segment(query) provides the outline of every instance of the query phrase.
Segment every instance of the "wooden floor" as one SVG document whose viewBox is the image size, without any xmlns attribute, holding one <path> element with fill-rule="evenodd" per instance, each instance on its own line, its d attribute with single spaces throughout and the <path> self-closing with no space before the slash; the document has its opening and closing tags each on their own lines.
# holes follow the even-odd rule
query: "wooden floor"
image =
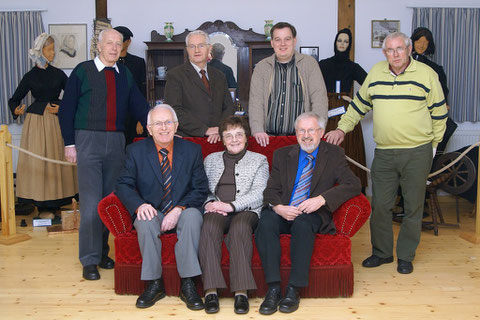
<svg viewBox="0 0 480 320">
<path fill-rule="evenodd" d="M 361 268 L 361 261 L 371 253 L 368 222 L 353 239 L 352 252 L 355 275 L 354 295 L 350 298 L 320 299 L 302 299 L 299 311 L 289 315 L 277 313 L 270 319 L 437 319 L 480 319 L 480 245 L 473 245 L 458 236 L 463 229 L 473 229 L 474 220 L 471 214 L 473 205 L 461 200 L 461 213 L 462 229 L 441 228 L 439 236 L 434 236 L 432 231 L 425 231 L 414 262 L 415 272 L 409 275 L 397 274 L 396 262 L 373 269 Z M 81 276 L 81 266 L 78 260 L 77 234 L 48 235 L 44 227 L 32 228 L 32 216 L 27 216 L 28 227 L 17 229 L 19 233 L 27 233 L 32 236 L 31 240 L 8 246 L 0 245 L 0 319 L 195 319 L 268 319 L 257 312 L 261 299 L 251 299 L 251 309 L 248 315 L 240 316 L 234 314 L 232 299 L 220 299 L 221 311 L 215 315 L 208 315 L 203 311 L 189 311 L 177 297 L 167 297 L 150 308 L 142 310 L 135 308 L 136 296 L 117 296 L 113 290 L 113 271 L 100 269 L 101 279 L 97 281 L 84 281 Z M 442 208 L 447 208 L 447 217 L 451 222 L 454 218 L 454 206 L 451 200 L 442 199 Z M 394 231 L 398 232 L 398 224 L 394 224 Z M 17 217 L 19 224 L 22 217 Z"/>
</svg>

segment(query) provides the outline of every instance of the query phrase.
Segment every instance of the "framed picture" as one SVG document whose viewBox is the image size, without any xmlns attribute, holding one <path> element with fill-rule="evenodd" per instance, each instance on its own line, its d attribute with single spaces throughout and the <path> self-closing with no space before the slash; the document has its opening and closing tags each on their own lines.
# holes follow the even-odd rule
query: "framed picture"
<svg viewBox="0 0 480 320">
<path fill-rule="evenodd" d="M 373 48 L 381 48 L 383 41 L 388 34 L 400 31 L 400 20 L 371 20 L 372 25 L 371 46 Z"/>
<path fill-rule="evenodd" d="M 53 65 L 62 69 L 72 69 L 81 62 L 87 60 L 87 24 L 49 24 L 49 33 L 55 36 L 58 41 L 56 51 L 57 53 Z"/>
<path fill-rule="evenodd" d="M 319 61 L 319 47 L 317 46 L 307 46 L 303 47 L 300 47 L 300 53 L 312 56 L 316 61 Z"/>
</svg>

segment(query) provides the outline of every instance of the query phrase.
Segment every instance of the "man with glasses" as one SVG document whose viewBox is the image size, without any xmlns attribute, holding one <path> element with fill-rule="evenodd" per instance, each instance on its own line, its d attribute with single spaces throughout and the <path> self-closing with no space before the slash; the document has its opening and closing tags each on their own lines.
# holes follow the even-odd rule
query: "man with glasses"
<svg viewBox="0 0 480 320">
<path fill-rule="evenodd" d="M 399 32 L 388 34 L 383 43 L 383 52 L 387 60 L 378 63 L 372 68 L 359 91 L 338 124 L 338 128 L 326 134 L 327 142 L 340 144 L 343 140 L 345 133 L 350 132 L 369 110 L 373 110 L 373 135 L 376 145 L 375 154 L 371 170 L 373 196 L 372 201 L 373 212 L 370 220 L 372 255 L 363 261 L 362 265 L 368 268 L 377 267 L 383 264 L 393 262 L 393 245 L 392 216 L 391 212 L 399 185 L 403 191 L 405 214 L 398 236 L 396 249 L 397 257 L 397 271 L 403 275 L 413 272 L 413 261 L 420 238 L 426 183 L 435 150 L 443 135 L 447 118 L 447 110 L 443 92 L 436 73 L 430 67 L 411 58 L 412 47 L 410 38 Z"/>
<path fill-rule="evenodd" d="M 218 129 L 221 120 L 234 113 L 233 103 L 225 76 L 222 71 L 207 65 L 208 59 L 211 49 L 209 36 L 203 30 L 196 30 L 189 33 L 186 38 L 186 48 L 189 61 L 170 70 L 167 74 L 165 90 L 165 102 L 172 106 L 176 111 L 180 121 L 178 133 L 183 136 L 202 137 L 206 136 L 211 144 L 220 140 Z"/>
<path fill-rule="evenodd" d="M 142 259 L 141 279 L 150 283 L 138 298 L 135 305 L 139 308 L 149 308 L 166 295 L 162 278 L 162 263 L 161 256 L 162 244 L 159 236 L 163 233 L 176 231 L 178 240 L 175 246 L 175 255 L 178 272 L 181 278 L 181 298 L 190 310 L 201 310 L 205 305 L 198 294 L 192 278 L 201 274 L 198 256 L 198 247 L 203 217 L 200 209 L 208 194 L 208 183 L 203 164 L 201 149 L 199 145 L 174 136 L 179 125 L 176 113 L 170 105 L 160 104 L 149 111 L 147 122 L 147 129 L 151 137 L 128 146 L 124 170 L 118 180 L 115 192 L 132 216 L 137 233 Z"/>
<path fill-rule="evenodd" d="M 256 65 L 251 79 L 248 111 L 250 124 L 253 136 L 261 146 L 269 145 L 269 135 L 291 135 L 295 134 L 294 122 L 298 115 L 304 112 L 311 111 L 315 112 L 323 119 L 327 120 L 328 101 L 325 83 L 317 61 L 310 56 L 298 53 L 295 49 L 296 43 L 296 30 L 294 26 L 286 22 L 279 22 L 273 26 L 270 32 L 272 40 L 271 44 L 275 54 L 262 60 Z"/>
<path fill-rule="evenodd" d="M 266 296 L 258 312 L 267 315 L 276 312 L 278 307 L 281 312 L 289 313 L 299 309 L 299 289 L 308 286 L 310 261 L 316 233 L 332 234 L 336 232 L 332 218 L 332 214 L 341 204 L 360 193 L 361 187 L 359 179 L 354 175 L 347 164 L 344 152 L 340 147 L 321 141 L 325 130 L 326 119 L 312 112 L 307 112 L 298 116 L 294 123 L 298 145 L 287 146 L 275 151 L 270 176 L 264 194 L 264 203 L 266 207 L 262 210 L 255 234 L 256 245 L 260 256 L 268 288 Z M 278 236 L 283 233 L 291 234 L 290 247 L 291 271 L 284 299 L 282 299 L 280 284 L 280 260 L 281 250 Z"/>
</svg>

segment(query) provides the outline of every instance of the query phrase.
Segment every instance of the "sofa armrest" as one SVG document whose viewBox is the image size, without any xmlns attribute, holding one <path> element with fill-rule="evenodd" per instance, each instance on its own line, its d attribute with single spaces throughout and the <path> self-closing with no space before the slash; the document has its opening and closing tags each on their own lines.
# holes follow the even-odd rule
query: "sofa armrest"
<svg viewBox="0 0 480 320">
<path fill-rule="evenodd" d="M 370 215 L 371 211 L 371 207 L 369 201 L 362 193 L 350 199 L 340 206 L 333 214 L 333 219 L 337 229 L 337 233 L 345 235 L 349 237 L 353 237 L 357 231 L 361 228 L 368 219 Z"/>
<path fill-rule="evenodd" d="M 120 234 L 128 233 L 133 229 L 132 220 L 130 214 L 115 194 L 113 192 L 107 196 L 100 201 L 97 207 L 98 213 L 102 221 L 109 231 L 116 237 Z"/>
</svg>

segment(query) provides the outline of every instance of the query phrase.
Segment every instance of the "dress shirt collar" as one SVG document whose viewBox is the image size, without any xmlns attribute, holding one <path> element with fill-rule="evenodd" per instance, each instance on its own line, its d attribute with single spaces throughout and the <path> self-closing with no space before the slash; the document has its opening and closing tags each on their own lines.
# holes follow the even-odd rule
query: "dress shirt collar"
<svg viewBox="0 0 480 320">
<path fill-rule="evenodd" d="M 318 153 L 319 147 L 317 147 L 312 153 L 308 153 L 303 150 L 300 147 L 299 160 L 299 167 L 304 161 L 306 165 L 307 162 L 308 164 L 307 155 L 310 154 L 314 157 L 313 162 L 314 160 L 314 164 Z M 302 166 L 302 167 L 303 168 L 305 165 Z"/>
<path fill-rule="evenodd" d="M 197 74 L 201 79 L 202 77 L 202 76 L 200 72 L 202 69 L 202 68 L 198 67 L 198 66 L 191 62 L 190 62 L 193 67 L 197 73 Z M 205 73 L 208 80 L 209 80 L 208 72 L 207 69 L 207 65 L 206 64 L 204 68 L 203 69 L 204 71 L 205 69 Z"/>
<path fill-rule="evenodd" d="M 95 65 L 98 71 L 100 72 L 106 67 L 100 59 L 98 55 L 94 60 Z M 119 69 L 116 63 L 113 66 L 117 72 L 118 73 L 119 73 Z"/>
</svg>

